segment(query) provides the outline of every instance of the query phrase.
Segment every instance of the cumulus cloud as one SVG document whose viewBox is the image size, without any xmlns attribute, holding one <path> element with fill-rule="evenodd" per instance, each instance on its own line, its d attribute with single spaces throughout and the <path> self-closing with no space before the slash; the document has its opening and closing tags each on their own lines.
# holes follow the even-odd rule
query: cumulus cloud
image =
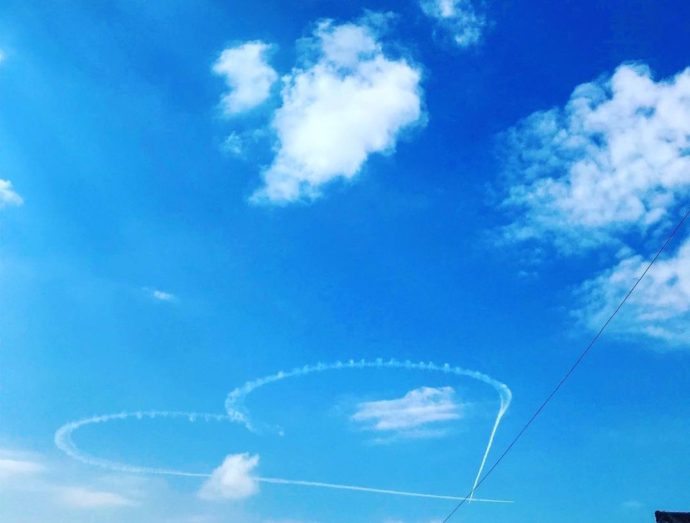
<svg viewBox="0 0 690 523">
<path fill-rule="evenodd" d="M 59 501 L 63 504 L 72 508 L 85 509 L 111 508 L 116 507 L 134 506 L 138 504 L 131 499 L 114 492 L 94 490 L 82 487 L 61 487 L 56 489 Z"/>
<path fill-rule="evenodd" d="M 642 65 L 621 65 L 611 76 L 578 86 L 565 106 L 533 114 L 506 135 L 506 163 L 510 183 L 503 206 L 516 214 L 515 221 L 505 229 L 505 237 L 512 241 L 530 240 L 554 244 L 563 254 L 603 246 L 614 247 L 623 253 L 609 267 L 582 284 L 577 293 L 581 304 L 574 314 L 593 329 L 598 329 L 642 273 L 648 261 L 634 250 L 640 239 L 649 236 L 656 238 L 673 223 L 690 195 L 690 68 L 667 79 L 655 81 L 649 69 Z M 677 251 L 660 259 L 639 286 L 610 329 L 621 337 L 656 340 L 658 348 L 690 345 L 690 240 L 686 240 Z"/>
<path fill-rule="evenodd" d="M 387 431 L 408 432 L 435 423 L 458 419 L 462 416 L 462 406 L 454 401 L 455 390 L 450 386 L 438 388 L 423 387 L 409 391 L 401 398 L 390 400 L 383 400 L 359 403 L 357 410 L 351 420 L 366 424 L 367 429 L 378 431 Z"/>
<path fill-rule="evenodd" d="M 642 281 L 614 322 L 610 325 L 610 330 L 626 337 L 632 336 L 665 342 L 663 347 L 690 347 L 690 239 L 686 239 L 675 253 L 663 259 L 658 260 L 653 268 Z M 584 283 L 579 290 L 582 306 L 577 315 L 593 329 L 599 328 L 629 290 L 648 264 L 648 260 L 638 255 L 626 256 L 616 265 Z"/>
<path fill-rule="evenodd" d="M 271 125 L 278 139 L 274 161 L 263 173 L 264 186 L 253 195 L 253 202 L 286 203 L 306 198 L 318 198 L 324 185 L 336 179 L 350 180 L 357 175 L 370 154 L 393 151 L 401 130 L 419 121 L 422 115 L 420 79 L 421 71 L 403 58 L 394 59 L 384 53 L 376 24 L 369 20 L 358 23 L 334 24 L 328 20 L 319 24 L 301 59 L 305 65 L 294 69 L 285 77 L 281 94 L 282 104 L 275 114 Z"/>
<path fill-rule="evenodd" d="M 431 18 L 445 31 L 450 35 L 458 46 L 464 48 L 475 46 L 481 42 L 487 23 L 485 15 L 479 12 L 472 0 L 421 0 L 420 5 L 424 13 Z"/>
<path fill-rule="evenodd" d="M 269 97 L 271 88 L 279 76 L 267 62 L 266 56 L 271 46 L 261 41 L 250 41 L 236 47 L 224 49 L 220 56 L 213 66 L 213 73 L 223 77 L 229 89 L 223 96 L 221 102 L 222 109 L 226 115 L 231 116 L 254 108 L 262 103 Z"/>
<path fill-rule="evenodd" d="M 517 219 L 505 232 L 510 239 L 548 239 L 564 250 L 580 249 L 617 241 L 621 234 L 629 231 L 646 232 L 653 226 L 665 224 L 669 209 L 690 194 L 690 68 L 671 78 L 655 82 L 648 68 L 641 65 L 622 65 L 612 76 L 578 86 L 565 107 L 533 114 L 507 134 L 507 165 L 512 181 L 503 205 L 517 214 Z"/>
<path fill-rule="evenodd" d="M 0 208 L 7 206 L 19 206 L 23 204 L 23 200 L 21 196 L 14 191 L 12 184 L 9 180 L 0 179 Z"/>
<path fill-rule="evenodd" d="M 236 500 L 247 498 L 257 494 L 259 490 L 259 482 L 251 475 L 259 462 L 259 455 L 242 454 L 228 455 L 220 466 L 214 470 L 211 476 L 202 486 L 199 492 L 199 497 L 208 500 L 221 500 L 225 499 Z"/>
</svg>

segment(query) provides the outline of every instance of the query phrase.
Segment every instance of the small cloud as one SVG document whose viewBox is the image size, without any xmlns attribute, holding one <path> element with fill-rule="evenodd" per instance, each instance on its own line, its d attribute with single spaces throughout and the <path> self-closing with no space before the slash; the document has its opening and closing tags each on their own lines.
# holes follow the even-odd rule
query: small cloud
<svg viewBox="0 0 690 523">
<path fill-rule="evenodd" d="M 0 63 L 4 62 L 6 58 L 6 53 L 2 50 L 0 48 Z"/>
<path fill-rule="evenodd" d="M 172 293 L 157 289 L 147 287 L 143 289 L 149 294 L 149 296 L 153 299 L 157 301 L 164 302 L 174 302 L 178 300 L 177 296 Z"/>
<path fill-rule="evenodd" d="M 81 487 L 58 487 L 56 490 L 58 496 L 58 500 L 64 505 L 74 508 L 85 509 L 111 508 L 118 507 L 136 506 L 138 503 L 131 499 L 114 492 L 94 490 Z"/>
<path fill-rule="evenodd" d="M 266 62 L 266 54 L 272 46 L 260 41 L 251 41 L 235 47 L 223 50 L 219 58 L 214 64 L 212 69 L 215 74 L 223 77 L 230 90 L 222 96 L 221 104 L 224 114 L 231 116 L 254 108 L 262 103 L 269 97 L 271 88 L 278 78 L 276 71 Z"/>
<path fill-rule="evenodd" d="M 19 206 L 24 203 L 23 198 L 16 192 L 13 189 L 12 183 L 8 180 L 0 179 L 0 208 L 7 206 Z M 0 61 L 2 61 L 2 57 L 0 57 Z"/>
<path fill-rule="evenodd" d="M 455 390 L 451 387 L 434 388 L 430 387 L 422 387 L 408 392 L 402 398 L 390 400 L 383 400 L 360 403 L 351 419 L 358 422 L 367 424 L 366 429 L 376 431 L 394 431 L 414 437 L 427 437 L 443 435 L 442 431 L 425 428 L 429 424 L 458 419 L 462 417 L 462 405 L 457 404 L 454 400 Z"/>
<path fill-rule="evenodd" d="M 420 5 L 424 13 L 431 18 L 445 31 L 452 36 L 454 43 L 460 47 L 465 48 L 475 46 L 481 42 L 487 23 L 486 17 L 477 10 L 472 0 L 421 0 Z"/>
<path fill-rule="evenodd" d="M 242 156 L 244 152 L 244 141 L 242 137 L 237 132 L 233 132 L 227 136 L 223 143 L 221 147 L 222 151 L 233 156 Z"/>
<path fill-rule="evenodd" d="M 221 500 L 225 499 L 236 500 L 247 498 L 257 494 L 259 490 L 258 482 L 252 475 L 253 470 L 259 465 L 259 455 L 242 454 L 228 455 L 220 466 L 214 470 L 210 477 L 202 486 L 199 492 L 199 497 L 206 500 Z"/>
</svg>

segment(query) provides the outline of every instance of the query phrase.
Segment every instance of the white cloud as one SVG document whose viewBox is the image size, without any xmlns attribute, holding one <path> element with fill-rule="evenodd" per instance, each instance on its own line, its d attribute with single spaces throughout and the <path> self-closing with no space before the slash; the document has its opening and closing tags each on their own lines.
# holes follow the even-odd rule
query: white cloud
<svg viewBox="0 0 690 523">
<path fill-rule="evenodd" d="M 263 175 L 264 186 L 251 197 L 254 202 L 285 203 L 319 196 L 324 185 L 336 179 L 350 180 L 355 177 L 370 154 L 393 151 L 401 130 L 420 120 L 422 115 L 420 82 L 421 72 L 404 59 L 392 59 L 385 54 L 378 38 L 376 23 L 368 21 L 335 25 L 328 21 L 320 23 L 302 59 L 306 66 L 296 68 L 283 79 L 282 105 L 275 113 L 272 126 L 277 135 L 278 143 L 275 158 Z"/>
<path fill-rule="evenodd" d="M 7 457 L 0 457 L 0 480 L 11 479 L 18 477 L 22 477 L 31 476 L 42 472 L 46 469 L 43 465 L 37 462 L 24 459 L 19 459 Z"/>
<path fill-rule="evenodd" d="M 165 302 L 172 302 L 177 301 L 177 297 L 172 293 L 157 289 L 149 288 L 144 289 L 150 294 L 151 298 L 158 301 Z"/>
<path fill-rule="evenodd" d="M 214 470 L 210 478 L 204 483 L 199 492 L 199 498 L 210 500 L 230 499 L 234 500 L 243 499 L 257 494 L 259 490 L 258 482 L 252 475 L 253 470 L 258 466 L 260 456 L 244 453 L 233 455 L 228 455 L 220 466 Z"/>
<path fill-rule="evenodd" d="M 383 400 L 359 403 L 356 413 L 351 417 L 354 421 L 366 423 L 368 429 L 378 431 L 410 431 L 429 424 L 458 419 L 462 414 L 462 406 L 454 401 L 455 390 L 451 387 L 434 388 L 430 387 L 422 387 L 408 392 L 401 398 L 390 400 Z"/>
<path fill-rule="evenodd" d="M 686 239 L 677 252 L 665 258 L 658 260 L 652 269 L 642 281 L 616 319 L 609 327 L 611 331 L 625 337 L 643 338 L 665 342 L 664 347 L 690 348 L 690 239 Z M 584 283 L 579 292 L 583 305 L 577 314 L 593 330 L 601 326 L 632 286 L 649 262 L 639 255 L 625 257 L 616 265 Z"/>
<path fill-rule="evenodd" d="M 213 66 L 213 73 L 223 77 L 230 90 L 222 96 L 221 105 L 226 115 L 232 115 L 252 109 L 264 102 L 269 97 L 271 88 L 279 76 L 267 62 L 265 57 L 271 46 L 260 41 L 251 41 L 235 47 L 223 50 L 220 56 Z"/>
<path fill-rule="evenodd" d="M 487 24 L 486 16 L 478 11 L 472 0 L 421 0 L 420 5 L 425 14 L 435 20 L 438 25 L 445 31 L 450 34 L 457 45 L 464 48 L 470 47 L 480 43 Z"/>
<path fill-rule="evenodd" d="M 13 190 L 12 183 L 8 180 L 0 179 L 0 208 L 13 205 L 15 206 L 19 206 L 23 204 L 23 200 L 21 196 Z"/>
<path fill-rule="evenodd" d="M 82 509 L 92 509 L 134 506 L 138 504 L 133 500 L 114 492 L 94 490 L 82 487 L 60 487 L 56 489 L 58 500 L 63 504 L 70 507 Z"/>
<path fill-rule="evenodd" d="M 6 53 L 2 50 L 0 48 L 0 63 L 4 62 L 6 58 Z"/>
<path fill-rule="evenodd" d="M 534 113 L 507 134 L 507 169 L 513 180 L 503 205 L 518 214 L 517 220 L 505 231 L 509 239 L 546 239 L 552 241 L 563 251 L 586 248 L 616 241 L 623 232 L 645 233 L 651 226 L 664 224 L 670 208 L 690 195 L 690 68 L 669 79 L 655 82 L 647 67 L 640 65 L 622 65 L 610 77 L 577 86 L 565 108 Z"/>
<path fill-rule="evenodd" d="M 621 253 L 612 266 L 582 284 L 577 294 L 581 304 L 574 314 L 594 331 L 601 326 L 644 270 L 648 260 L 634 252 L 640 238 L 656 238 L 676 220 L 682 204 L 686 204 L 690 195 L 690 68 L 666 80 L 655 81 L 647 67 L 640 65 L 622 65 L 610 76 L 577 87 L 564 108 L 534 113 L 507 134 L 507 169 L 511 184 L 503 204 L 516 214 L 516 219 L 505 231 L 507 239 L 551 242 L 562 252 L 580 251 L 603 245 L 614 247 Z M 620 337 L 653 340 L 655 348 L 690 347 L 690 243 L 686 241 L 676 252 L 660 259 L 638 287 L 609 329 Z"/>
<path fill-rule="evenodd" d="M 221 148 L 225 152 L 231 155 L 236 156 L 242 156 L 244 152 L 244 141 L 242 137 L 239 133 L 235 132 L 231 132 L 226 138 L 223 143 Z"/>
</svg>

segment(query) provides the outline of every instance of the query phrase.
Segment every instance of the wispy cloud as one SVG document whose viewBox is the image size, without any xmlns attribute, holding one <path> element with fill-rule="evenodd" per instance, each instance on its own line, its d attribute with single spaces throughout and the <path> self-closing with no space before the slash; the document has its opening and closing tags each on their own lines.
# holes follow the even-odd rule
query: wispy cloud
<svg viewBox="0 0 690 523">
<path fill-rule="evenodd" d="M 434 388 L 430 387 L 422 387 L 408 392 L 401 398 L 396 399 L 365 402 L 359 404 L 352 420 L 364 424 L 366 429 L 375 431 L 394 432 L 416 437 L 439 435 L 444 432 L 426 429 L 429 425 L 461 418 L 463 413 L 463 406 L 455 402 L 455 390 L 451 387 Z"/>
<path fill-rule="evenodd" d="M 450 35 L 457 46 L 464 48 L 472 47 L 480 43 L 487 25 L 487 18 L 476 6 L 473 0 L 421 0 L 420 5 L 425 14 L 434 20 L 443 31 Z"/>
<path fill-rule="evenodd" d="M 136 501 L 117 493 L 108 491 L 94 490 L 89 488 L 74 486 L 68 487 L 60 487 L 56 488 L 57 497 L 60 503 L 73 508 L 86 509 L 92 509 L 135 506 L 139 504 Z"/>
<path fill-rule="evenodd" d="M 12 182 L 4 179 L 0 179 L 0 208 L 8 206 L 19 206 L 23 204 L 24 200 L 13 188 Z"/>
<path fill-rule="evenodd" d="M 0 457 L 0 480 L 10 479 L 18 477 L 23 477 L 35 475 L 45 471 L 45 468 L 40 462 L 23 459 L 4 457 Z"/>
<path fill-rule="evenodd" d="M 307 66 L 297 67 L 284 77 L 281 106 L 275 114 L 272 124 L 278 139 L 277 153 L 271 165 L 263 174 L 264 186 L 253 195 L 252 201 L 262 203 L 285 203 L 318 197 L 325 185 L 337 179 L 350 180 L 357 175 L 371 153 L 393 151 L 401 130 L 419 121 L 422 117 L 420 80 L 421 71 L 404 59 L 392 59 L 385 54 L 379 36 L 383 23 L 381 17 L 371 16 L 359 22 L 336 25 L 329 21 L 320 23 L 300 59 Z"/>
<path fill-rule="evenodd" d="M 259 455 L 242 454 L 228 455 L 220 466 L 214 470 L 209 479 L 204 483 L 199 492 L 199 497 L 208 500 L 237 500 L 250 497 L 258 493 L 259 489 L 258 480 L 251 475 L 259 463 Z"/>
<path fill-rule="evenodd" d="M 633 336 L 665 342 L 662 348 L 677 347 L 690 348 L 690 254 L 690 239 L 687 239 L 675 253 L 657 261 L 654 267 L 643 280 L 610 327 L 613 332 L 625 337 Z M 598 328 L 607 318 L 643 271 L 649 261 L 638 255 L 623 257 L 617 264 L 584 283 L 578 291 L 582 306 L 575 314 L 592 329 Z"/>
</svg>

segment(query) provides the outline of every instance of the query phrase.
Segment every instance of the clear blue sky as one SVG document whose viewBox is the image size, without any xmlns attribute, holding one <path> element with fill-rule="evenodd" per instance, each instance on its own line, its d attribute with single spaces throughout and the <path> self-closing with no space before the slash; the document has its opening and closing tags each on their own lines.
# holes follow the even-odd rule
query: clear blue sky
<svg viewBox="0 0 690 523">
<path fill-rule="evenodd" d="M 0 8 L 0 517 L 8 522 L 428 523 L 442 519 L 454 505 L 451 501 L 254 482 L 256 475 L 462 497 L 472 485 L 499 402 L 494 389 L 473 379 L 414 370 L 372 369 L 318 373 L 262 387 L 245 400 L 257 432 L 230 421 L 188 423 L 185 418 L 125 419 L 91 425 L 73 434 L 74 442 L 89 455 L 134 466 L 215 473 L 208 479 L 137 474 L 88 465 L 64 454 L 54 444 L 54 432 L 67 422 L 102 414 L 147 410 L 225 412 L 226 394 L 246 381 L 308 364 L 361 358 L 430 361 L 479 371 L 511 387 L 513 399 L 487 461 L 491 464 L 580 351 L 690 201 L 690 3 L 678 0 L 472 2 L 468 0 L 337 2 L 29 2 L 8 0 Z M 654 509 L 689 510 L 690 412 L 686 392 L 690 385 L 690 233 L 686 227 L 584 365 L 476 495 L 515 502 L 463 506 L 457 521 L 650 522 Z"/>
</svg>

